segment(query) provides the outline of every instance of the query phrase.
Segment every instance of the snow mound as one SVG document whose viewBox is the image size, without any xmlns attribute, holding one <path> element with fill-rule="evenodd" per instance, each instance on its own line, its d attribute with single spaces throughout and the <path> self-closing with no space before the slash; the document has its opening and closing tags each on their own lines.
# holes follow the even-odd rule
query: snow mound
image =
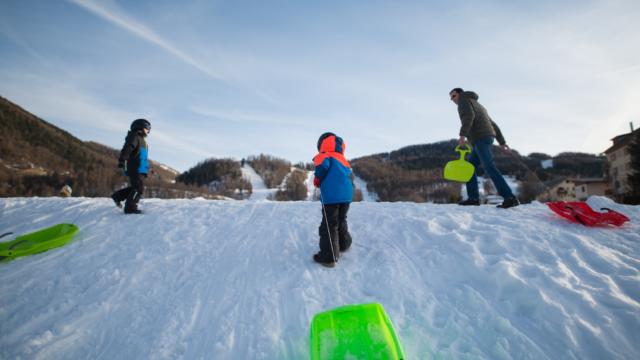
<svg viewBox="0 0 640 360">
<path fill-rule="evenodd" d="M 348 217 L 354 245 L 332 270 L 314 264 L 310 258 L 316 250 L 321 211 L 318 202 L 221 201 L 144 199 L 142 215 L 123 215 L 109 199 L 69 198 L 0 198 L 0 234 L 9 231 L 20 234 L 61 222 L 74 222 L 82 229 L 74 242 L 61 248 L 0 265 L 0 358 L 71 359 L 79 358 L 220 359 L 308 359 L 308 331 L 313 314 L 346 304 L 374 302 L 382 303 L 396 328 L 408 359 L 444 358 L 523 359 L 640 359 L 640 207 L 618 205 L 605 198 L 589 199 L 595 209 L 602 205 L 627 214 L 632 220 L 621 228 L 588 228 L 562 220 L 539 202 L 502 211 L 492 206 L 469 207 L 407 203 L 353 203 Z"/>
</svg>

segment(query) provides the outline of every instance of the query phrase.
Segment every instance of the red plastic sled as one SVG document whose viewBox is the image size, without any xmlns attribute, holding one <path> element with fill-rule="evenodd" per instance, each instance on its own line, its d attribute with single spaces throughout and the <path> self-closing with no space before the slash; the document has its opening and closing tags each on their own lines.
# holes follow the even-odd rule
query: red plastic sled
<svg viewBox="0 0 640 360">
<path fill-rule="evenodd" d="M 585 202 L 572 202 L 558 201 L 547 203 L 548 207 L 557 214 L 573 222 L 579 223 L 588 226 L 605 226 L 609 225 L 620 226 L 631 220 L 626 216 L 613 210 L 606 208 L 602 208 L 605 212 L 603 213 L 595 211 Z"/>
</svg>

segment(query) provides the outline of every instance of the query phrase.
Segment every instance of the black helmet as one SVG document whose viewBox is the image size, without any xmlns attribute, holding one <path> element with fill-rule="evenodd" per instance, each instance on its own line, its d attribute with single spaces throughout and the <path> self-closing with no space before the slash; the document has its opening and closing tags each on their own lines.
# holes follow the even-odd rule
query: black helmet
<svg viewBox="0 0 640 360">
<path fill-rule="evenodd" d="M 137 119 L 132 122 L 131 127 L 130 126 L 131 131 L 135 131 L 144 129 L 151 130 L 151 125 L 149 121 L 145 119 Z"/>
<path fill-rule="evenodd" d="M 317 142 L 317 147 L 318 151 L 320 150 L 322 143 L 325 139 L 331 136 L 335 136 L 335 134 L 331 132 L 327 132 L 323 134 L 319 137 L 319 138 Z"/>
</svg>

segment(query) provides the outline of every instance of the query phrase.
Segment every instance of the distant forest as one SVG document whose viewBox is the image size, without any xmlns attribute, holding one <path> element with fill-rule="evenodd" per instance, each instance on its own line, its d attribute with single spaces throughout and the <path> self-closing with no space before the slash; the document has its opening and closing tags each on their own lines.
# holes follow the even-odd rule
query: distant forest
<svg viewBox="0 0 640 360">
<path fill-rule="evenodd" d="M 66 184 L 72 188 L 72 196 L 107 197 L 115 190 L 126 185 L 127 178 L 123 176 L 122 170 L 117 168 L 118 150 L 93 142 L 83 142 L 65 131 L 33 115 L 4 98 L 0 97 L 0 197 L 27 196 L 57 196 Z M 174 182 L 177 172 L 166 170 L 164 166 L 151 161 L 153 171 L 145 182 L 147 197 L 174 198 L 194 197 L 198 196 L 216 198 L 205 189 Z"/>
<path fill-rule="evenodd" d="M 233 198 L 240 199 L 248 197 L 252 191 L 252 186 L 250 182 L 242 177 L 242 173 L 239 161 L 231 159 L 220 159 L 210 158 L 199 163 L 187 171 L 176 177 L 176 181 L 189 185 L 206 188 L 210 193 Z"/>
<path fill-rule="evenodd" d="M 292 166 L 290 162 L 284 159 L 279 158 L 263 154 L 256 156 L 251 156 L 247 158 L 247 161 L 252 168 L 259 174 L 268 188 L 275 188 L 281 185 L 285 177 L 290 171 Z"/>
<path fill-rule="evenodd" d="M 0 96 L 0 196 L 56 196 L 66 184 L 73 188 L 72 196 L 105 197 L 126 184 L 126 179 L 116 165 L 119 150 L 93 142 L 85 142 L 33 115 Z M 409 146 L 387 153 L 376 154 L 351 160 L 355 174 L 367 182 L 368 190 L 375 192 L 381 201 L 404 201 L 450 203 L 460 200 L 460 185 L 442 180 L 442 169 L 447 162 L 458 157 L 454 150 L 457 141 L 449 140 L 435 143 Z M 243 178 L 239 162 L 232 159 L 206 159 L 182 174 L 151 161 L 152 172 L 146 182 L 147 188 L 145 196 L 164 198 L 190 198 L 199 196 L 212 199 L 221 197 L 246 198 L 252 191 L 250 182 Z M 528 201 L 545 189 L 547 183 L 563 177 L 584 178 L 602 178 L 606 172 L 606 157 L 598 155 L 568 152 L 552 156 L 542 153 L 533 153 L 523 157 L 517 151 L 505 152 L 496 145 L 493 150 L 498 168 L 506 175 L 515 176 L 522 184 L 521 193 Z M 302 170 L 313 170 L 313 164 L 296 164 L 297 172 L 289 161 L 264 154 L 248 157 L 247 161 L 263 179 L 268 188 L 279 188 L 275 200 L 301 200 L 307 197 L 306 174 Z M 542 166 L 543 160 L 551 160 L 554 166 L 547 168 Z M 355 200 L 361 199 L 361 193 L 356 192 Z M 484 175 L 480 167 L 478 175 Z"/>
<path fill-rule="evenodd" d="M 442 171 L 447 162 L 460 157 L 454 150 L 458 141 L 451 140 L 428 144 L 407 146 L 389 153 L 382 153 L 354 159 L 352 163 L 355 174 L 366 181 L 369 189 L 377 194 L 381 201 L 408 201 L 446 203 L 455 202 L 460 199 L 460 184 L 445 181 L 442 177 Z M 512 176 L 521 181 L 526 188 L 521 190 L 527 195 L 525 201 L 529 201 L 546 188 L 546 182 L 561 177 L 586 178 L 601 178 L 605 175 L 606 157 L 590 154 L 565 152 L 554 157 L 541 153 L 534 153 L 524 157 L 514 150 L 510 152 L 505 151 L 498 146 L 494 146 L 493 151 L 496 164 L 503 174 Z M 544 169 L 542 165 L 542 160 L 553 160 L 553 167 Z M 478 175 L 483 176 L 484 172 L 480 166 Z"/>
</svg>

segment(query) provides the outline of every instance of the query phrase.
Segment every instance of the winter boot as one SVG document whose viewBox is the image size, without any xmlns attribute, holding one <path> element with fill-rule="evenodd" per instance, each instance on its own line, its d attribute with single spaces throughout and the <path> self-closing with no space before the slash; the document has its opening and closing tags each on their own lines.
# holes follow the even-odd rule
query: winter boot
<svg viewBox="0 0 640 360">
<path fill-rule="evenodd" d="M 124 212 L 126 214 L 142 214 L 142 211 L 140 210 L 136 207 L 125 207 Z"/>
<path fill-rule="evenodd" d="M 134 190 L 129 193 L 129 194 L 125 202 L 124 210 L 125 214 L 141 214 L 141 212 L 138 208 L 138 202 L 140 201 L 141 195 L 138 191 Z"/>
<path fill-rule="evenodd" d="M 503 203 L 497 206 L 497 208 L 505 208 L 503 209 L 514 207 L 519 205 L 520 204 L 518 199 L 514 196 L 506 199 L 504 199 Z"/>
<path fill-rule="evenodd" d="M 111 197 L 115 204 L 118 208 L 122 208 L 122 205 L 121 200 L 120 200 L 116 197 L 116 193 L 115 193 L 111 195 Z"/>
<path fill-rule="evenodd" d="M 468 199 L 458 203 L 458 205 L 465 206 L 479 206 L 480 204 L 480 200 L 478 199 Z"/>
<path fill-rule="evenodd" d="M 333 259 L 324 259 L 319 252 L 313 256 L 313 260 L 323 266 L 331 268 L 335 267 L 336 263 Z"/>
</svg>

